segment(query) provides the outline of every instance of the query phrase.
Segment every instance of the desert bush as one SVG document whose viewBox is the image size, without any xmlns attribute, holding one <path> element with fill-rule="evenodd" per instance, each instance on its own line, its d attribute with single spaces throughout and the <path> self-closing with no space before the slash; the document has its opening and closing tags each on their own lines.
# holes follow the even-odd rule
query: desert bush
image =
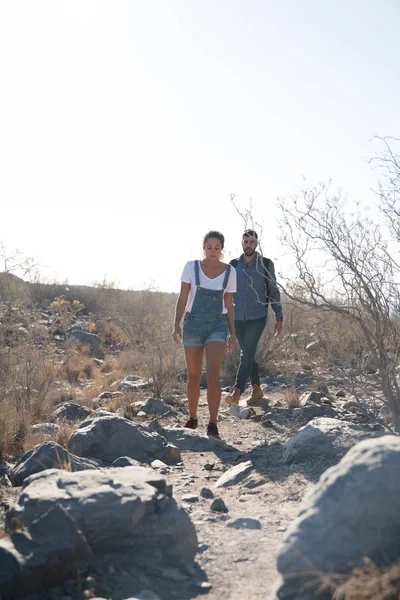
<svg viewBox="0 0 400 600">
<path fill-rule="evenodd" d="M 347 331 L 353 329 L 356 348 L 348 348 L 349 353 L 361 351 L 368 347 L 369 362 L 373 361 L 376 366 L 378 387 L 375 391 L 375 398 L 380 397 L 389 409 L 396 429 L 400 429 L 400 390 L 396 370 L 400 361 L 400 343 L 398 327 L 393 318 L 400 305 L 400 292 L 398 283 L 400 268 L 394 256 L 400 240 L 391 240 L 394 248 L 390 248 L 378 224 L 365 217 L 357 206 L 353 214 L 348 212 L 348 199 L 339 192 L 332 192 L 329 185 L 305 186 L 300 195 L 280 204 L 283 216 L 282 240 L 292 251 L 297 274 L 294 286 L 287 285 L 285 292 L 288 297 L 325 315 L 337 315 L 333 326 L 337 329 L 336 346 L 343 355 L 343 345 L 349 342 Z M 363 385 L 365 377 L 360 372 L 359 385 Z M 358 331 L 362 332 L 362 342 L 358 343 Z M 319 322 L 320 331 L 324 329 L 324 322 Z M 367 393 L 374 394 L 370 386 Z M 300 294 L 295 290 L 300 286 Z"/>
<path fill-rule="evenodd" d="M 59 329 L 65 332 L 69 329 L 75 320 L 77 314 L 84 309 L 84 305 L 77 300 L 70 301 L 65 298 L 65 296 L 59 296 L 52 301 L 49 307 L 51 313 L 57 324 Z"/>
<path fill-rule="evenodd" d="M 108 320 L 108 332 L 112 322 L 117 328 L 118 333 L 128 340 L 130 347 L 129 351 L 121 352 L 118 362 L 120 372 L 126 375 L 130 370 L 146 378 L 150 383 L 152 393 L 157 396 L 178 385 L 178 375 L 184 370 L 184 360 L 182 348 L 177 347 L 172 340 L 171 334 L 174 312 L 174 296 L 147 289 L 139 292 L 120 294 L 112 305 L 104 308 Z"/>
<path fill-rule="evenodd" d="M 119 325 L 111 320 L 106 320 L 97 325 L 98 329 L 98 334 L 101 338 L 103 342 L 107 345 L 117 346 L 119 344 L 126 342 L 128 338 Z"/>
</svg>

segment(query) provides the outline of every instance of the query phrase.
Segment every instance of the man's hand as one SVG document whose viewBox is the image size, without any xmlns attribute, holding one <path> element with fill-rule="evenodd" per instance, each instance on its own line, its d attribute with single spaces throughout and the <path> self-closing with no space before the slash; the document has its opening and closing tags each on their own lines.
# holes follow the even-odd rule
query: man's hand
<svg viewBox="0 0 400 600">
<path fill-rule="evenodd" d="M 232 354 L 235 344 L 235 335 L 233 335 L 229 334 L 229 336 L 227 346 L 227 352 L 228 354 Z"/>
<path fill-rule="evenodd" d="M 180 344 L 182 343 L 182 331 L 180 325 L 176 325 L 174 328 L 172 336 L 175 343 Z"/>
<path fill-rule="evenodd" d="M 275 324 L 274 331 L 274 337 L 277 338 L 281 334 L 283 325 L 283 321 L 281 320 L 277 320 Z"/>
</svg>

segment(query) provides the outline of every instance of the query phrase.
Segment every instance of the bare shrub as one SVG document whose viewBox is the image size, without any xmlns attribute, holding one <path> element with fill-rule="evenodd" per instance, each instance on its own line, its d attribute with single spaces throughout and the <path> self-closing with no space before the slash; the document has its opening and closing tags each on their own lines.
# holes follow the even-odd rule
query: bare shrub
<svg viewBox="0 0 400 600">
<path fill-rule="evenodd" d="M 178 376 L 184 369 L 184 359 L 182 349 L 175 346 L 171 338 L 171 325 L 174 313 L 174 296 L 147 289 L 139 292 L 120 294 L 112 305 L 104 308 L 110 323 L 115 323 L 130 345 L 129 351 L 121 352 L 118 362 L 119 371 L 125 375 L 132 371 L 142 376 L 148 380 L 153 394 L 159 396 L 178 385 Z"/>
<path fill-rule="evenodd" d="M 400 430 L 400 389 L 396 372 L 400 358 L 400 331 L 393 316 L 400 303 L 400 292 L 398 282 L 400 268 L 382 235 L 379 226 L 365 218 L 359 210 L 350 216 L 347 211 L 347 199 L 339 193 L 331 193 L 329 185 L 321 185 L 316 187 L 306 186 L 301 195 L 281 204 L 283 217 L 282 234 L 283 242 L 292 250 L 297 272 L 297 280 L 294 287 L 287 286 L 285 292 L 287 296 L 305 306 L 313 307 L 321 314 L 338 316 L 334 327 L 340 332 L 335 346 L 349 342 L 346 330 L 353 328 L 356 348 L 348 348 L 348 354 L 368 348 L 369 359 L 376 365 L 379 388 L 373 389 L 371 381 L 367 393 L 382 400 L 389 409 L 396 428 Z M 365 372 L 360 368 L 357 383 L 360 387 L 365 385 Z M 362 342 L 357 341 L 359 330 L 362 334 Z M 343 355 L 345 348 L 341 347 L 339 352 Z M 296 293 L 300 286 L 301 294 Z"/>
<path fill-rule="evenodd" d="M 30 274 L 33 270 L 35 265 L 32 259 L 25 257 L 19 250 L 9 251 L 0 240 L 0 263 L 1 267 L 0 276 L 0 301 L 12 306 L 17 303 L 26 302 L 29 298 L 28 287 L 23 278 Z"/>
</svg>

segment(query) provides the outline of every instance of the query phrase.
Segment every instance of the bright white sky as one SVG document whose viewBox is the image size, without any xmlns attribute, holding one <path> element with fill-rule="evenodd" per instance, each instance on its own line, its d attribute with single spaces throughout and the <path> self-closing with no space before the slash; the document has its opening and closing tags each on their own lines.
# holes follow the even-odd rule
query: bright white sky
<svg viewBox="0 0 400 600">
<path fill-rule="evenodd" d="M 122 287 L 141 288 L 152 281 L 163 291 L 177 291 L 184 262 L 199 257 L 202 237 L 208 229 L 219 229 L 226 235 L 226 259 L 239 255 L 243 223 L 229 200 L 232 192 L 243 209 L 251 196 L 256 220 L 263 223 L 263 251 L 275 260 L 278 273 L 289 265 L 279 245 L 277 197 L 299 190 L 304 175 L 312 183 L 329 178 L 366 206 L 375 200 L 370 190 L 376 178 L 366 160 L 378 149 L 372 135 L 400 135 L 400 38 L 398 34 L 400 4 L 395 0 L 181 0 L 0 0 L 0 239 L 10 250 L 16 247 L 42 265 L 42 277 L 77 284 L 107 279 Z"/>
</svg>

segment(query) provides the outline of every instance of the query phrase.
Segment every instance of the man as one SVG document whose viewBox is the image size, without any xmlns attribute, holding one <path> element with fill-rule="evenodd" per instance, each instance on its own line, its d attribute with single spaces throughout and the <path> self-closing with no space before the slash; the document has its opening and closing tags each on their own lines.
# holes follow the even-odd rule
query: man
<svg viewBox="0 0 400 600">
<path fill-rule="evenodd" d="M 230 264 L 236 268 L 237 278 L 237 291 L 234 295 L 235 321 L 235 332 L 241 350 L 240 361 L 233 392 L 224 399 L 228 404 L 239 403 L 240 396 L 244 391 L 249 376 L 252 386 L 252 394 L 247 400 L 248 405 L 254 404 L 263 397 L 263 392 L 260 386 L 259 369 L 255 357 L 257 346 L 267 321 L 269 302 L 275 314 L 276 320 L 273 336 L 278 337 L 282 331 L 283 317 L 279 290 L 276 283 L 274 265 L 272 261 L 261 256 L 256 250 L 258 243 L 258 234 L 253 230 L 248 229 L 244 233 L 242 239 L 243 254 L 237 259 L 231 260 Z"/>
</svg>

